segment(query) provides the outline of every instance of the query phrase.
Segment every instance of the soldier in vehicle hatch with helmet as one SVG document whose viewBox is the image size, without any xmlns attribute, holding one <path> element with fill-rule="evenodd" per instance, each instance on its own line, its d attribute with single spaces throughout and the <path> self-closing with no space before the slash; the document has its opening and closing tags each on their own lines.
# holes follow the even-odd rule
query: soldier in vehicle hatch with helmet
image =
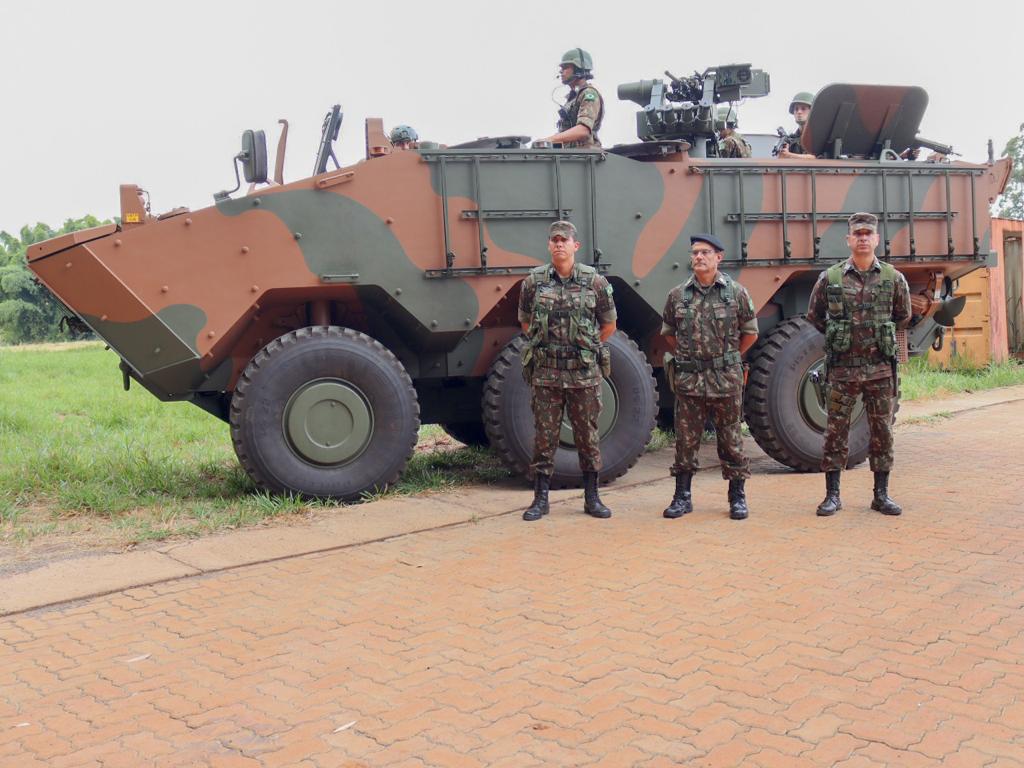
<svg viewBox="0 0 1024 768">
<path fill-rule="evenodd" d="M 891 265 L 880 261 L 875 254 L 879 241 L 877 216 L 859 211 L 849 218 L 848 244 L 851 256 L 822 272 L 813 286 L 806 318 L 825 336 L 827 395 L 827 423 L 821 468 L 826 474 L 826 496 L 817 509 L 817 516 L 831 516 L 842 508 L 840 497 L 840 476 L 848 457 L 848 438 L 852 411 L 858 394 L 862 397 L 870 431 L 869 463 L 874 476 L 874 490 L 871 508 L 886 515 L 900 515 L 902 510 L 888 495 L 888 480 L 893 461 L 892 419 L 897 386 L 897 330 L 908 327 L 911 316 L 911 303 L 907 279 Z"/>
<path fill-rule="evenodd" d="M 411 126 L 405 125 L 399 125 L 392 129 L 389 136 L 392 145 L 395 150 L 401 150 L 416 149 L 418 146 L 418 134 Z"/>
<path fill-rule="evenodd" d="M 562 83 L 570 87 L 565 104 L 559 111 L 558 132 L 537 141 L 556 143 L 568 148 L 573 147 L 601 147 L 598 135 L 604 116 L 603 98 L 596 88 L 588 82 L 593 78 L 592 70 L 593 66 L 591 54 L 580 48 L 572 48 L 562 56 L 560 67 L 560 78 Z"/>
<path fill-rule="evenodd" d="M 815 159 L 814 155 L 807 152 L 800 142 L 801 135 L 810 113 L 814 99 L 814 94 L 807 92 L 799 92 L 792 99 L 788 110 L 798 125 L 796 130 L 788 136 L 789 141 L 782 146 L 778 154 L 779 158 L 796 159 Z"/>
<path fill-rule="evenodd" d="M 750 158 L 752 154 L 751 146 L 737 130 L 738 120 L 735 108 L 730 104 L 718 107 L 716 127 L 718 131 L 719 142 L 718 147 L 719 157 L 728 158 Z"/>
</svg>

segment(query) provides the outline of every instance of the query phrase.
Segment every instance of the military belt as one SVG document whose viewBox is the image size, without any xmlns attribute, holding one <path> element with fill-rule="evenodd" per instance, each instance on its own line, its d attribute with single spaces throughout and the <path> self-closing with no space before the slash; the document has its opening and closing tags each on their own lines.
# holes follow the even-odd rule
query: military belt
<svg viewBox="0 0 1024 768">
<path fill-rule="evenodd" d="M 676 365 L 677 371 L 691 373 L 709 370 L 718 370 L 727 368 L 741 363 L 741 357 L 739 351 L 731 351 L 722 355 L 707 359 L 693 359 L 687 358 L 676 361 Z"/>
<path fill-rule="evenodd" d="M 540 347 L 535 351 L 539 358 L 563 358 L 570 359 L 579 357 L 580 350 L 579 347 L 571 345 L 553 345 L 549 344 Z"/>
<path fill-rule="evenodd" d="M 848 357 L 844 356 L 836 360 L 831 362 L 830 367 L 834 368 L 847 367 L 876 366 L 888 362 L 888 361 L 880 357 L 876 358 L 862 357 Z"/>
</svg>

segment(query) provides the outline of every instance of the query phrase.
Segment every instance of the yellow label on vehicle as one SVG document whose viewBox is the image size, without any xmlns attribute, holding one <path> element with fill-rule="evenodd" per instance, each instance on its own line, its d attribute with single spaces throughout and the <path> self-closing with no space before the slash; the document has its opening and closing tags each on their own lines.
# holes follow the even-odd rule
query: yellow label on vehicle
<svg viewBox="0 0 1024 768">
<path fill-rule="evenodd" d="M 125 223 L 140 223 L 141 219 L 140 214 L 136 213 L 127 213 L 124 219 Z"/>
</svg>

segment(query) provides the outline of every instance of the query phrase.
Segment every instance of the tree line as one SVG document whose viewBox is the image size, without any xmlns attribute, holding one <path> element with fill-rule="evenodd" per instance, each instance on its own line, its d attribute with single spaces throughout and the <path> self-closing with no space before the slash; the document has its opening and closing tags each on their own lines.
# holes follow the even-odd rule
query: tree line
<svg viewBox="0 0 1024 768">
<path fill-rule="evenodd" d="M 55 229 L 41 223 L 21 228 L 18 238 L 0 230 L 0 344 L 16 344 L 62 340 L 69 339 L 69 331 L 61 328 L 61 320 L 65 313 L 63 308 L 35 278 L 28 268 L 25 256 L 28 247 L 32 244 L 75 231 L 108 223 L 89 214 L 80 218 L 66 220 L 61 228 Z M 1008 141 L 1001 156 L 1012 158 L 1013 169 L 1007 188 L 993 206 L 993 216 L 1024 220 L 1024 124 L 1021 124 L 1019 133 Z"/>
</svg>

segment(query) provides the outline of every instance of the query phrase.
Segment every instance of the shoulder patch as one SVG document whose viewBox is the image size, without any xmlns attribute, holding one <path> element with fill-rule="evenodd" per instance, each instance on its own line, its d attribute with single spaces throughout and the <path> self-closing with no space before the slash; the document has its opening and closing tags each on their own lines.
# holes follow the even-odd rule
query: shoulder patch
<svg viewBox="0 0 1024 768">
<path fill-rule="evenodd" d="M 609 283 L 605 285 L 605 290 L 608 296 L 612 296 L 613 294 L 613 289 L 612 285 Z"/>
<path fill-rule="evenodd" d="M 583 100 L 588 101 L 593 101 L 597 98 L 596 94 L 592 91 L 588 91 L 583 95 Z"/>
</svg>

